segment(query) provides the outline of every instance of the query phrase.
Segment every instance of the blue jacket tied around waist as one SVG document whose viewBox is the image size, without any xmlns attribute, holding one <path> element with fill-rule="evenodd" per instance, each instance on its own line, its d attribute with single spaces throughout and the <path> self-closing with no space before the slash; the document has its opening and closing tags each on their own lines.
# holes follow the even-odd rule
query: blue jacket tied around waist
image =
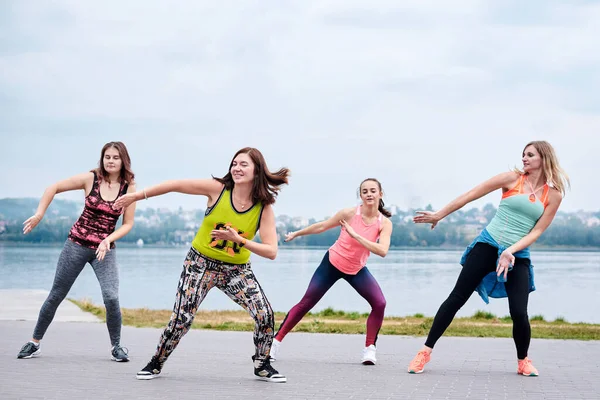
<svg viewBox="0 0 600 400">
<path fill-rule="evenodd" d="M 491 272 L 484 277 L 476 289 L 476 290 L 486 304 L 489 304 L 489 297 L 496 298 L 502 298 L 507 297 L 507 294 L 504 282 L 498 281 L 497 272 Z M 498 243 L 488 232 L 485 228 L 466 249 L 461 258 L 460 264 L 464 266 L 467 257 L 474 246 L 478 243 L 486 243 L 493 246 L 498 249 L 498 257 L 496 261 L 496 267 L 497 265 L 501 254 L 506 248 Z M 533 266 L 530 262 L 529 269 L 529 291 L 531 292 L 536 290 L 534 282 L 534 277 Z M 513 254 L 517 258 L 523 258 L 530 259 L 530 251 L 528 247 Z M 508 269 L 511 270 L 512 266 Z"/>
</svg>

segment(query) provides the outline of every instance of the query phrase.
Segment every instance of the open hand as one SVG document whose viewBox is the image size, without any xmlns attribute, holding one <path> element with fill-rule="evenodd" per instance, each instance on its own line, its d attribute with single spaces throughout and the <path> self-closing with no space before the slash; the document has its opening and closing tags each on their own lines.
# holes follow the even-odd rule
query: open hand
<svg viewBox="0 0 600 400">
<path fill-rule="evenodd" d="M 111 251 L 110 246 L 111 246 L 111 242 L 106 238 L 101 242 L 96 250 L 95 255 L 96 253 L 96 258 L 100 261 L 102 261 L 105 257 L 107 253 Z"/>
<path fill-rule="evenodd" d="M 115 201 L 114 206 L 115 208 L 120 209 L 125 209 L 134 202 L 137 201 L 136 197 L 136 193 L 129 193 L 120 197 Z"/>
<path fill-rule="evenodd" d="M 211 237 L 215 240 L 222 240 L 236 242 L 241 242 L 242 238 L 235 229 L 229 226 L 222 229 L 216 229 L 211 231 Z"/>
<path fill-rule="evenodd" d="M 23 234 L 27 234 L 37 226 L 41 220 L 41 216 L 40 218 L 37 214 L 34 214 L 34 215 L 26 220 L 23 224 Z"/>
<path fill-rule="evenodd" d="M 288 232 L 285 236 L 285 242 L 287 242 L 291 241 L 295 238 L 297 237 L 297 231 L 293 231 L 295 232 Z"/>
<path fill-rule="evenodd" d="M 504 250 L 501 254 L 498 263 L 496 271 L 498 276 L 504 274 L 504 280 L 506 280 L 509 269 L 511 267 L 514 265 L 515 258 L 508 250 Z"/>
<path fill-rule="evenodd" d="M 345 220 L 341 220 L 340 223 L 340 224 L 352 238 L 356 238 L 357 235 L 355 231 Z"/>
<path fill-rule="evenodd" d="M 441 219 L 437 213 L 436 212 L 426 211 L 416 211 L 417 215 L 413 218 L 413 222 L 416 223 L 430 223 L 431 225 L 431 229 L 434 229 L 437 224 L 440 220 Z"/>
</svg>

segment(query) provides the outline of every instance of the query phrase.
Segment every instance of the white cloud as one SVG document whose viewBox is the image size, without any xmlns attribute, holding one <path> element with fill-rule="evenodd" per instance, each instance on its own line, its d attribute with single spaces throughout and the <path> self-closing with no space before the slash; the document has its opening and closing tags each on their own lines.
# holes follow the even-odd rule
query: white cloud
<svg viewBox="0 0 600 400">
<path fill-rule="evenodd" d="M 106 141 L 119 138 L 129 143 L 139 179 L 146 185 L 170 178 L 220 174 L 235 149 L 250 144 L 263 149 L 274 169 L 283 164 L 293 168 L 292 184 L 283 191 L 279 204 L 280 211 L 296 215 L 324 215 L 353 201 L 354 187 L 367 175 L 379 177 L 384 184 L 388 202 L 412 207 L 418 201 L 439 207 L 473 185 L 520 162 L 521 147 L 532 138 L 552 141 L 575 186 L 563 204 L 563 209 L 596 209 L 595 155 L 598 151 L 600 64 L 598 49 L 600 5 L 580 1 L 497 2 L 466 0 L 456 2 L 379 0 L 198 2 L 110 1 L 99 3 L 59 0 L 34 6 L 13 2 L 5 29 L 13 40 L 0 57 L 0 88 L 5 111 L 0 111 L 4 139 L 19 135 L 9 146 L 12 154 L 0 160 L 0 165 L 18 171 L 18 180 L 7 172 L 0 172 L 0 186 L 10 196 L 39 195 L 41 185 L 82 168 L 90 168 L 89 156 Z M 34 151 L 41 173 L 15 154 L 36 140 L 42 147 Z M 74 161 L 55 164 L 52 154 L 68 148 L 63 157 Z M 193 204 L 198 200 L 179 198 L 163 202 Z M 307 192 L 319 199 L 306 203 Z M 494 194 L 484 201 L 498 201 Z"/>
</svg>

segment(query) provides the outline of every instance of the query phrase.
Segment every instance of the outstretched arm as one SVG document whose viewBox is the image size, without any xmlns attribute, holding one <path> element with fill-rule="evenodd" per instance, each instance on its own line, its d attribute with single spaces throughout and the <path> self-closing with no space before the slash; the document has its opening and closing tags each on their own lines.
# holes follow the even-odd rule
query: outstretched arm
<svg viewBox="0 0 600 400">
<path fill-rule="evenodd" d="M 511 187 L 519 176 L 516 172 L 511 171 L 497 175 L 487 180 L 465 193 L 455 199 L 438 211 L 434 212 L 426 211 L 417 211 L 416 216 L 412 219 L 416 223 L 428 223 L 432 224 L 432 229 L 436 226 L 438 222 L 450 214 L 462 208 L 467 204 L 488 194 L 497 189 Z"/>
<path fill-rule="evenodd" d="M 292 240 L 297 237 L 321 233 L 340 225 L 340 221 L 345 220 L 349 218 L 354 214 L 355 208 L 347 208 L 337 212 L 336 214 L 328 219 L 308 226 L 304 228 L 297 231 L 291 232 L 286 235 L 285 241 L 287 242 Z"/>
<path fill-rule="evenodd" d="M 158 196 L 172 192 L 197 195 L 204 195 L 208 197 L 211 202 L 216 198 L 223 188 L 224 185 L 214 179 L 190 179 L 186 180 L 169 180 L 133 193 L 129 193 L 121 197 L 115 202 L 115 206 L 119 208 L 126 208 L 133 202 Z"/>
<path fill-rule="evenodd" d="M 384 219 L 383 224 L 378 242 L 373 242 L 366 239 L 355 232 L 354 230 L 345 220 L 341 222 L 342 227 L 346 230 L 348 234 L 356 240 L 367 249 L 371 252 L 381 257 L 385 257 L 389 249 L 391 237 L 392 229 L 393 225 L 389 219 Z"/>
<path fill-rule="evenodd" d="M 23 233 L 26 234 L 28 233 L 37 226 L 44 216 L 55 195 L 63 192 L 81 189 L 85 190 L 88 185 L 90 188 L 93 183 L 93 172 L 86 172 L 55 183 L 48 187 L 44 192 L 34 215 L 26 220 L 24 223 Z"/>
</svg>

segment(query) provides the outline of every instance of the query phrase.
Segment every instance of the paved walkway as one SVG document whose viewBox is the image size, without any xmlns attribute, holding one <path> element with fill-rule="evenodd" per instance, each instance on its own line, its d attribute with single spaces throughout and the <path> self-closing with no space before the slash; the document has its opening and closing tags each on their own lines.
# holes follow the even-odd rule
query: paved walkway
<svg viewBox="0 0 600 400">
<path fill-rule="evenodd" d="M 234 398 L 257 399 L 559 399 L 600 399 L 600 341 L 533 340 L 530 353 L 541 374 L 537 379 L 517 376 L 514 345 L 511 339 L 455 338 L 445 337 L 439 342 L 432 360 L 424 374 L 412 375 L 406 373 L 407 364 L 423 342 L 423 338 L 381 336 L 378 343 L 378 365 L 362 366 L 359 362 L 364 341 L 364 336 L 291 333 L 282 344 L 280 359 L 273 365 L 288 377 L 287 384 L 273 384 L 254 380 L 250 358 L 253 353 L 252 333 L 191 330 L 166 364 L 161 377 L 151 381 L 137 381 L 134 374 L 145 365 L 153 354 L 161 329 L 123 327 L 123 345 L 129 348 L 132 362 L 126 363 L 110 362 L 108 333 L 103 323 L 55 322 L 51 326 L 43 342 L 41 357 L 17 361 L 16 356 L 21 346 L 31 337 L 34 321 L 10 321 L 0 316 L 0 399 L 229 399 Z M 21 295 L 22 302 L 27 304 L 27 299 Z"/>
</svg>

